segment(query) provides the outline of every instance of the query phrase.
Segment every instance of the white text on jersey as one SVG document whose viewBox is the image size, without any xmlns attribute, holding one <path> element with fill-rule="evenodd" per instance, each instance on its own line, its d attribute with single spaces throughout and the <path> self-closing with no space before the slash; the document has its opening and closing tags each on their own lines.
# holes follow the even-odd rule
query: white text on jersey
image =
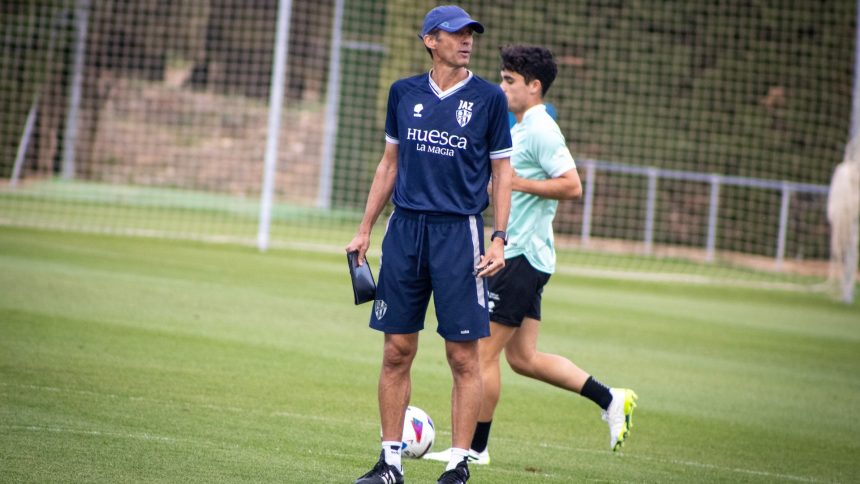
<svg viewBox="0 0 860 484">
<path fill-rule="evenodd" d="M 465 137 L 450 134 L 446 131 L 430 130 L 426 130 L 414 128 L 408 128 L 407 135 L 407 140 L 424 142 L 428 142 L 436 145 L 445 146 L 449 146 L 453 148 L 466 149 L 468 143 Z"/>
</svg>

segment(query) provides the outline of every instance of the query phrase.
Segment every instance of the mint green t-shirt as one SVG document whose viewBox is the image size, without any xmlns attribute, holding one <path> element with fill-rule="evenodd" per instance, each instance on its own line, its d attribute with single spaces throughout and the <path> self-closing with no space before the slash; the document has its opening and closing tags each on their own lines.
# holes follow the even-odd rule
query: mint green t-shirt
<svg viewBox="0 0 860 484">
<path fill-rule="evenodd" d="M 511 128 L 513 147 L 511 163 L 518 177 L 537 180 L 543 180 L 557 177 L 576 167 L 565 140 L 557 124 L 547 112 L 545 105 L 541 104 L 532 107 L 524 113 L 523 119 Z M 548 274 L 554 273 L 556 260 L 552 223 L 559 201 L 517 191 L 512 193 L 510 217 L 507 229 L 509 241 L 505 251 L 505 257 L 510 258 L 523 255 L 535 269 Z"/>
</svg>

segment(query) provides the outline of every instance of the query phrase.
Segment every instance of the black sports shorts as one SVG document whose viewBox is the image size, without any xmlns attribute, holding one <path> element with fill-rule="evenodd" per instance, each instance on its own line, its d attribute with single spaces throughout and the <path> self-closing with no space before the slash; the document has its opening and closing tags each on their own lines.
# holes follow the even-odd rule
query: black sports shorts
<svg viewBox="0 0 860 484">
<path fill-rule="evenodd" d="M 520 327 L 525 317 L 540 320 L 541 297 L 543 289 L 549 280 L 551 275 L 537 270 L 532 267 L 524 255 L 520 255 L 507 260 L 504 268 L 497 274 L 488 279 L 490 320 L 507 326 Z"/>
</svg>

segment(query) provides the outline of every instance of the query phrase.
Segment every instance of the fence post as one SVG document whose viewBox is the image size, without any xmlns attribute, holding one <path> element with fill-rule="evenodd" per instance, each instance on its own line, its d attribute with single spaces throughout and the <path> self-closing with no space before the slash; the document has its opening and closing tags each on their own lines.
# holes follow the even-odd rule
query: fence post
<svg viewBox="0 0 860 484">
<path fill-rule="evenodd" d="M 344 5 L 344 0 L 336 0 L 331 40 L 325 113 L 325 126 L 318 193 L 316 207 L 323 209 L 329 209 L 331 205 L 332 182 L 339 108 L 340 96 L 340 54 L 342 39 L 342 24 Z"/>
<path fill-rule="evenodd" d="M 776 256 L 776 270 L 781 272 L 783 264 L 785 252 L 785 244 L 787 229 L 791 188 L 787 182 L 783 182 L 781 192 L 782 192 L 777 243 Z"/>
<path fill-rule="evenodd" d="M 653 251 L 653 241 L 654 223 L 656 207 L 656 196 L 657 186 L 658 170 L 650 167 L 647 171 L 648 182 L 647 189 L 646 212 L 644 240 L 644 254 L 651 254 Z"/>
<path fill-rule="evenodd" d="M 84 62 L 88 24 L 88 17 L 90 5 L 90 0 L 77 0 L 75 11 L 75 29 L 76 33 L 74 51 L 73 70 L 69 90 L 69 106 L 66 118 L 63 140 L 63 153 L 61 173 L 63 179 L 74 179 L 76 170 L 75 163 L 75 157 L 78 121 L 78 117 L 81 101 L 81 87 L 85 65 Z"/>
<path fill-rule="evenodd" d="M 710 194 L 706 248 L 706 262 L 712 263 L 715 258 L 715 252 L 717 225 L 718 216 L 720 184 L 721 177 L 718 175 L 711 175 L 710 180 L 711 187 Z"/>
<path fill-rule="evenodd" d="M 857 28 L 855 34 L 855 54 L 854 61 L 852 95 L 852 108 L 849 131 L 849 140 L 858 134 L 858 129 L 860 129 L 860 28 Z M 855 25 L 860 25 L 860 0 L 856 1 L 856 21 Z"/>
<path fill-rule="evenodd" d="M 593 205 L 595 178 L 595 163 L 591 160 L 585 160 L 586 178 L 585 193 L 583 211 L 583 218 L 581 232 L 581 239 L 580 243 L 582 248 L 587 248 L 590 242 L 591 224 Z"/>
<path fill-rule="evenodd" d="M 19 179 L 22 167 L 32 136 L 36 118 L 38 113 L 39 95 L 37 94 L 29 111 L 25 124 L 24 131 L 21 138 L 14 162 L 11 176 L 9 182 L 10 188 L 16 188 Z"/>
<path fill-rule="evenodd" d="M 279 0 L 275 44 L 268 113 L 268 124 L 267 139 L 264 158 L 263 183 L 261 190 L 260 216 L 258 230 L 257 244 L 260 251 L 266 251 L 269 244 L 272 203 L 277 162 L 278 146 L 285 80 L 291 6 L 291 0 Z"/>
</svg>

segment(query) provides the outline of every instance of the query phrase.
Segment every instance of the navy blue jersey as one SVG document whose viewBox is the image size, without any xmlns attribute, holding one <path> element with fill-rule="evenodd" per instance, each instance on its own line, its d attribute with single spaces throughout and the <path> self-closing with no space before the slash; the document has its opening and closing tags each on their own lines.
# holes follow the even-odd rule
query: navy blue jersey
<svg viewBox="0 0 860 484">
<path fill-rule="evenodd" d="M 510 158 L 512 147 L 507 114 L 507 100 L 500 87 L 471 74 L 467 79 L 444 92 L 433 82 L 429 73 L 396 81 L 390 88 L 385 132 L 387 142 L 399 145 L 397 178 L 394 186 L 393 203 L 398 207 L 429 213 L 471 215 L 481 213 L 489 204 L 487 188 L 491 174 L 491 159 Z"/>
</svg>

